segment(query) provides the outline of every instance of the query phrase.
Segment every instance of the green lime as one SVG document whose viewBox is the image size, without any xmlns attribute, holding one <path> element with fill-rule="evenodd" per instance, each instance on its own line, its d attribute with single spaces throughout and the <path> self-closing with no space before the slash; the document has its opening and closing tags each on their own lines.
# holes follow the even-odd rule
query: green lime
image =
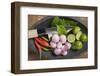
<svg viewBox="0 0 100 76">
<path fill-rule="evenodd" d="M 71 44 L 72 43 L 75 41 L 75 35 L 73 34 L 69 34 L 68 36 L 68 40 Z"/>
<path fill-rule="evenodd" d="M 72 44 L 72 49 L 77 49 L 78 50 L 82 48 L 83 46 L 83 45 L 81 41 L 77 41 Z"/>
<path fill-rule="evenodd" d="M 76 39 L 79 40 L 81 35 L 82 35 L 82 32 L 80 30 L 76 35 Z"/>
<path fill-rule="evenodd" d="M 76 47 L 75 43 L 72 44 L 72 49 L 77 49 L 77 45 Z"/>
<path fill-rule="evenodd" d="M 80 31 L 80 27 L 77 26 L 73 28 L 73 33 L 76 34 Z"/>
<path fill-rule="evenodd" d="M 82 42 L 86 42 L 87 40 L 88 39 L 86 34 L 82 34 L 80 37 L 80 39 Z"/>
</svg>

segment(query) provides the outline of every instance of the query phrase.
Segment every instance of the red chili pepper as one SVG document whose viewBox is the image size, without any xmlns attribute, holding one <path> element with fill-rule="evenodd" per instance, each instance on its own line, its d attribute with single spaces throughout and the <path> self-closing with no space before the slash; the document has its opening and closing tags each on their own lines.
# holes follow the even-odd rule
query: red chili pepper
<svg viewBox="0 0 100 76">
<path fill-rule="evenodd" d="M 35 44 L 38 50 L 39 50 L 40 58 L 41 60 L 41 52 L 42 50 L 39 44 L 38 44 L 36 40 L 35 39 Z"/>
<path fill-rule="evenodd" d="M 41 51 L 41 47 L 40 46 L 35 39 L 34 43 L 35 41 L 35 45 L 39 51 Z"/>
<path fill-rule="evenodd" d="M 41 38 L 35 38 L 36 41 L 41 45 L 47 47 L 49 47 L 49 43 Z"/>
</svg>

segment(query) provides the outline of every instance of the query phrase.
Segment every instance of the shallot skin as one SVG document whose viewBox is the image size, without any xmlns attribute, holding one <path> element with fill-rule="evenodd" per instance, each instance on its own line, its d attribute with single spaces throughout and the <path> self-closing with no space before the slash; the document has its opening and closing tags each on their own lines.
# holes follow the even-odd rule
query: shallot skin
<svg viewBox="0 0 100 76">
<path fill-rule="evenodd" d="M 64 56 L 66 56 L 68 53 L 68 51 L 63 51 L 62 54 Z"/>
<path fill-rule="evenodd" d="M 67 51 L 68 49 L 69 48 L 65 45 L 62 46 L 62 51 Z"/>
<path fill-rule="evenodd" d="M 55 56 L 56 55 L 60 55 L 62 51 L 61 49 L 56 48 L 54 51 Z"/>
<path fill-rule="evenodd" d="M 67 39 L 65 35 L 61 35 L 60 37 L 60 41 L 64 44 L 65 43 Z"/>
<path fill-rule="evenodd" d="M 60 42 L 57 43 L 57 48 L 62 48 L 62 43 Z"/>
<path fill-rule="evenodd" d="M 52 48 L 56 48 L 56 43 L 55 43 L 51 41 L 50 44 L 50 45 Z"/>
<path fill-rule="evenodd" d="M 59 42 L 59 38 L 60 39 L 58 34 L 54 34 L 52 37 L 52 41 L 56 43 Z"/>
<path fill-rule="evenodd" d="M 71 43 L 67 42 L 65 44 L 68 48 L 69 50 L 71 47 Z"/>
</svg>

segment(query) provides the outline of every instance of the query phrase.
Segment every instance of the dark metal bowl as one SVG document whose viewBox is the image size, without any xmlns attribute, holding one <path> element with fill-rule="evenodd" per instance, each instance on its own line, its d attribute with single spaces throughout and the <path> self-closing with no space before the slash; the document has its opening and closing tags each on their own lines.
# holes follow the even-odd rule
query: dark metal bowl
<svg viewBox="0 0 100 76">
<path fill-rule="evenodd" d="M 77 51 L 73 51 L 73 50 L 68 51 L 68 55 L 64 56 L 56 56 L 52 54 L 52 50 L 51 50 L 48 52 L 44 52 L 43 50 L 42 55 L 43 58 L 41 60 L 45 60 L 58 59 L 71 59 L 75 58 L 73 59 L 80 58 L 87 58 L 87 55 L 89 54 L 83 55 L 85 53 L 83 52 L 88 53 L 87 50 L 88 52 L 88 45 L 86 44 L 89 42 L 86 42 L 85 44 L 84 42 L 83 48 Z M 48 28 L 50 28 L 50 24 L 52 21 L 54 17 L 52 16 L 47 16 L 49 17 L 45 17 L 45 18 L 41 20 L 37 23 L 33 25 L 32 29 L 36 29 L 35 28 L 37 29 L 39 34 L 44 33 L 42 32 L 46 32 L 44 30 Z M 28 41 L 29 53 L 30 51 L 29 56 L 28 60 L 29 59 L 30 60 L 34 60 L 31 58 L 34 53 L 35 55 L 36 54 L 38 50 L 36 49 L 34 43 L 33 45 L 34 41 L 33 39 L 29 39 Z M 74 21 L 78 23 L 80 25 L 78 25 L 81 29 L 83 33 L 88 34 L 88 30 L 86 26 L 84 24 L 80 23 L 80 21 L 74 18 L 74 19 L 70 17 L 58 17 L 60 18 L 69 19 Z M 39 59 L 37 56 L 37 59 L 34 59 L 37 60 L 39 60 Z M 33 54 L 30 54 L 32 53 L 33 51 Z M 38 56 L 40 54 L 36 55 Z M 82 55 L 84 56 L 81 56 Z"/>
</svg>

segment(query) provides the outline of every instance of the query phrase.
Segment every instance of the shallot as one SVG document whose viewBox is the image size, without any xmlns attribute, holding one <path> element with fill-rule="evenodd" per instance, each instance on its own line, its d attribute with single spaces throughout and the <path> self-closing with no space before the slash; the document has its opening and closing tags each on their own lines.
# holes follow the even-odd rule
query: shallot
<svg viewBox="0 0 100 76">
<path fill-rule="evenodd" d="M 71 47 L 71 43 L 67 42 L 65 44 L 69 50 Z"/>
<path fill-rule="evenodd" d="M 67 42 L 65 41 L 67 40 L 65 35 L 61 35 L 60 37 L 60 41 L 63 43 Z"/>
<path fill-rule="evenodd" d="M 59 38 L 58 34 L 54 34 L 52 37 L 52 41 L 56 43 L 59 42 Z"/>
<path fill-rule="evenodd" d="M 51 41 L 50 44 L 50 45 L 52 48 L 56 48 L 56 43 L 55 43 Z"/>
<path fill-rule="evenodd" d="M 67 51 L 68 49 L 69 48 L 65 45 L 63 45 L 62 50 L 63 51 Z"/>
<path fill-rule="evenodd" d="M 62 43 L 60 42 L 57 43 L 57 48 L 62 48 Z"/>
<path fill-rule="evenodd" d="M 68 53 L 68 51 L 63 51 L 62 54 L 64 56 L 66 56 Z"/>
<path fill-rule="evenodd" d="M 56 55 L 61 55 L 62 50 L 57 48 L 55 48 L 54 53 Z"/>
</svg>

